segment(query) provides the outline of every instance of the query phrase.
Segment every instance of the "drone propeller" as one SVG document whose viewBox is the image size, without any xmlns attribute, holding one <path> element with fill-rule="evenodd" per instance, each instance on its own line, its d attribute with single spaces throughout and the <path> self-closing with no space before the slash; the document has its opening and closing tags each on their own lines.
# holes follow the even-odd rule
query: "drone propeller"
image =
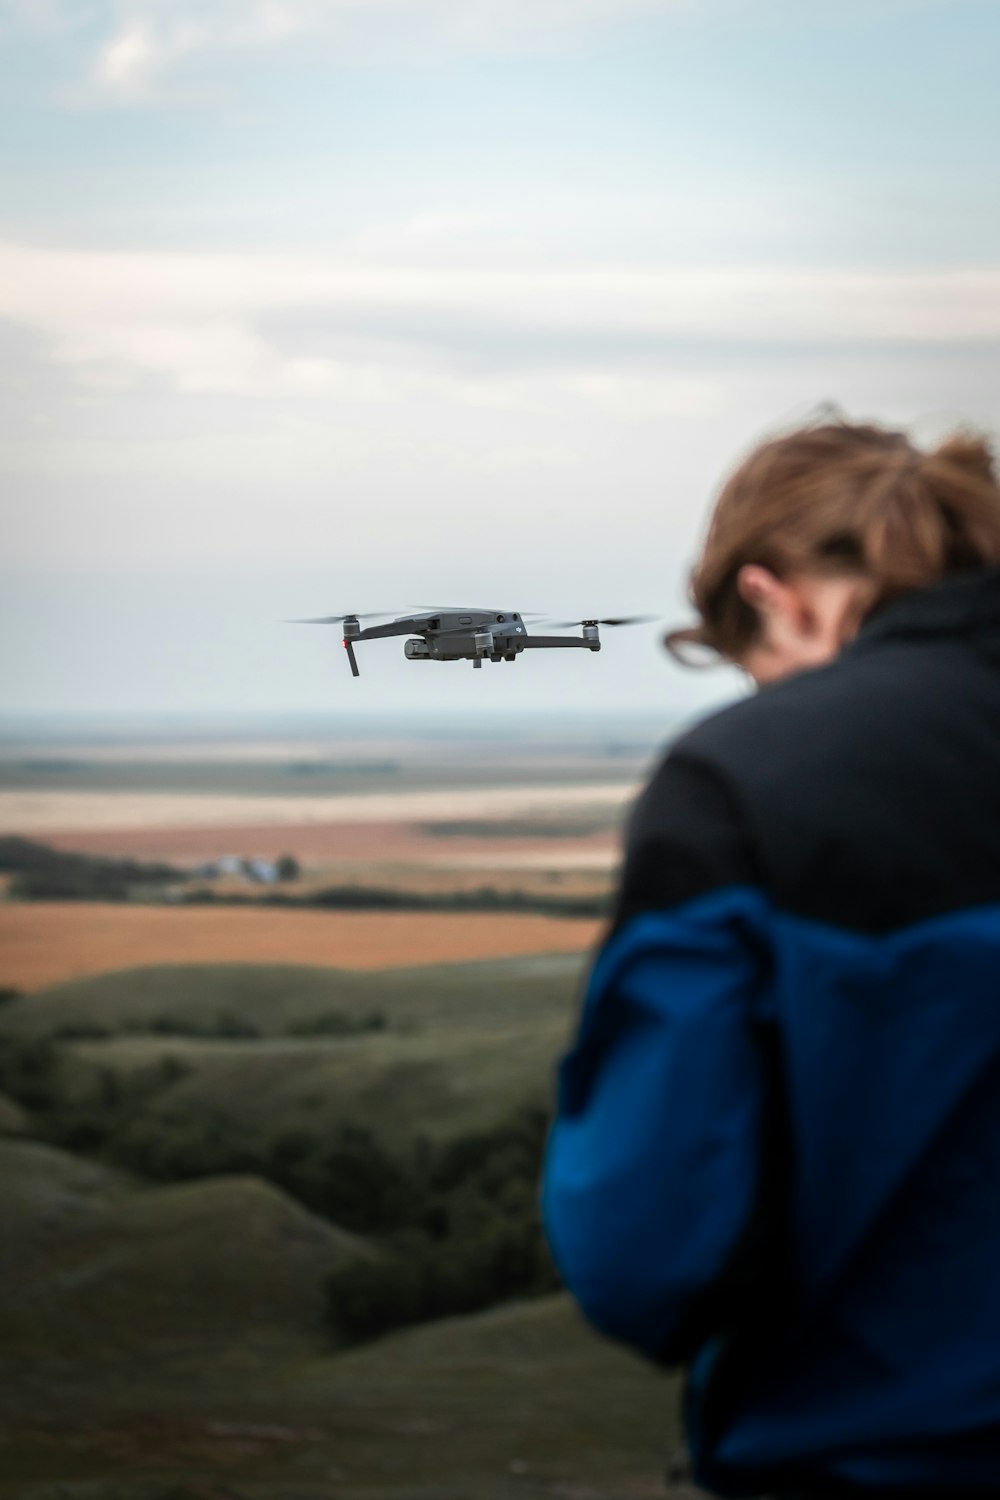
<svg viewBox="0 0 1000 1500">
<path fill-rule="evenodd" d="M 578 626 L 607 626 L 611 627 L 631 625 L 654 622 L 659 616 L 645 615 L 625 617 L 616 617 L 601 619 L 592 618 L 569 621 L 547 621 L 554 628 L 574 628 Z"/>
<path fill-rule="evenodd" d="M 443 606 L 439 604 L 433 605 L 419 604 L 410 608 L 429 614 L 449 614 L 453 613 L 462 614 L 482 613 L 482 606 L 459 606 L 451 605 Z"/>
<path fill-rule="evenodd" d="M 451 605 L 447 606 L 434 605 L 436 606 L 419 605 L 412 607 L 426 613 L 436 615 L 466 614 L 473 615 L 493 612 L 484 609 L 481 605 L 473 607 L 463 607 Z M 545 616 L 540 612 L 521 612 L 521 620 L 534 619 L 541 619 Z"/>
<path fill-rule="evenodd" d="M 392 612 L 386 611 L 377 611 L 379 612 L 353 613 L 321 617 L 287 620 L 286 623 L 333 624 L 339 624 L 348 619 L 362 620 L 375 618 Z"/>
</svg>

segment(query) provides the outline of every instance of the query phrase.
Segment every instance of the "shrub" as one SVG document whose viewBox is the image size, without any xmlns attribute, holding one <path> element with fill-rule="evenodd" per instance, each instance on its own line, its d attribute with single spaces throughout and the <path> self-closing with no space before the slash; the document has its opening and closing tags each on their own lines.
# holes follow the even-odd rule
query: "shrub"
<svg viewBox="0 0 1000 1500">
<path fill-rule="evenodd" d="M 327 1279 L 328 1313 L 335 1330 L 352 1343 L 369 1339 L 398 1327 L 440 1317 L 473 1312 L 515 1296 L 540 1295 L 555 1289 L 559 1281 L 549 1258 L 535 1211 L 513 1218 L 497 1214 L 475 1234 L 455 1235 L 442 1242 L 412 1231 L 396 1238 L 384 1259 L 341 1267 Z"/>
<path fill-rule="evenodd" d="M 113 1035 L 112 1031 L 105 1025 L 97 1021 L 82 1020 L 65 1022 L 52 1033 L 52 1039 L 56 1041 L 81 1041 L 104 1040 Z"/>
<path fill-rule="evenodd" d="M 11 896 L 24 900 L 71 899 L 122 900 L 137 886 L 158 886 L 187 879 L 185 872 L 165 864 L 145 864 L 133 860 L 96 857 L 60 850 L 16 836 L 0 836 L 0 871 L 12 874 Z"/>
<path fill-rule="evenodd" d="M 358 1017 L 342 1012 L 327 1012 L 300 1020 L 289 1025 L 287 1035 L 300 1037 L 319 1036 L 349 1036 L 386 1030 L 387 1022 L 383 1012 L 373 1011 Z"/>
<path fill-rule="evenodd" d="M 146 1026 L 139 1025 L 129 1028 L 138 1031 L 148 1031 L 157 1035 L 192 1038 L 207 1038 L 241 1040 L 258 1039 L 261 1033 L 256 1024 L 248 1019 L 231 1012 L 221 1012 L 213 1017 L 188 1018 L 167 1013 L 152 1018 Z"/>
</svg>

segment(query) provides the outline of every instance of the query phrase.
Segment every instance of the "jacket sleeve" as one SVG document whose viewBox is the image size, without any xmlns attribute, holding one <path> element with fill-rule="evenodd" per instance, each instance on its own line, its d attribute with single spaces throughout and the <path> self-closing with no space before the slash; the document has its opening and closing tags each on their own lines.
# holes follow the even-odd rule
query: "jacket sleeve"
<svg viewBox="0 0 1000 1500">
<path fill-rule="evenodd" d="M 766 1085 L 756 1021 L 768 966 L 766 910 L 736 811 L 714 773 L 677 755 L 668 758 L 637 808 L 631 830 L 617 921 L 591 972 L 577 1039 L 560 1070 L 556 1119 L 550 1136 L 543 1183 L 543 1212 L 549 1241 L 563 1280 L 597 1327 L 663 1360 L 686 1359 L 723 1319 L 724 1289 L 746 1241 L 758 1195 Z"/>
</svg>

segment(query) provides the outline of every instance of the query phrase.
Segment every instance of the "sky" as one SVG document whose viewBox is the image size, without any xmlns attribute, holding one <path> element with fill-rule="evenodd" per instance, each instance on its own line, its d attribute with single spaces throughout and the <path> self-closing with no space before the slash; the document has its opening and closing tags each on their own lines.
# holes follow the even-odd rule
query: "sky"
<svg viewBox="0 0 1000 1500">
<path fill-rule="evenodd" d="M 347 673 L 337 631 L 285 625 L 286 617 L 457 602 L 568 618 L 639 611 L 684 621 L 686 579 L 721 479 L 756 440 L 828 408 L 904 426 L 928 443 L 962 421 L 995 429 L 1000 391 L 1000 5 L 977 0 L 503 0 L 0 0 L 0 711 L 8 714 L 391 713 L 481 711 L 695 712 L 744 691 L 734 673 L 687 674 L 664 658 L 658 625 L 606 634 L 603 652 L 523 656 L 513 668 L 404 662 L 399 641 L 369 646 L 357 683 Z"/>
</svg>

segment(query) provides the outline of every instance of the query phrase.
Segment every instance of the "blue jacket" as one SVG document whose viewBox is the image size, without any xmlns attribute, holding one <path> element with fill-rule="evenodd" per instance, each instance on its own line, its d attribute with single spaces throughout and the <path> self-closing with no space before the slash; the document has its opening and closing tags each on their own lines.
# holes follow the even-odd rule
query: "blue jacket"
<svg viewBox="0 0 1000 1500">
<path fill-rule="evenodd" d="M 937 1486 L 952 1495 L 1000 1493 L 1000 570 L 965 573 L 883 607 L 833 665 L 789 679 L 707 721 L 674 745 L 635 810 L 616 920 L 592 970 L 575 1046 L 563 1063 L 543 1190 L 547 1234 L 563 1278 L 595 1325 L 662 1361 L 688 1364 L 687 1422 L 698 1482 L 725 1496 L 746 1496 L 823 1481 L 873 1487 Z"/>
</svg>

